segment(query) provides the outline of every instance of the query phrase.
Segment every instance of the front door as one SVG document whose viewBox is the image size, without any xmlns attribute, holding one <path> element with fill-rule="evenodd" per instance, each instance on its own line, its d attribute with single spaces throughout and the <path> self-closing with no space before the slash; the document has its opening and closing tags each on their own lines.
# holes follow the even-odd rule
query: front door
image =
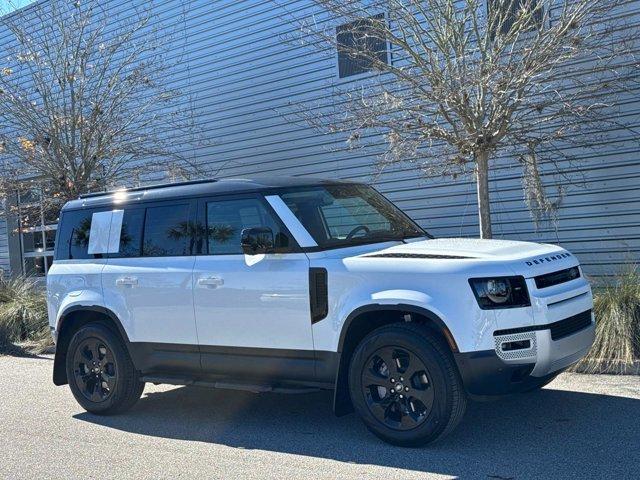
<svg viewBox="0 0 640 480">
<path fill-rule="evenodd" d="M 263 199 L 257 195 L 209 198 L 200 201 L 198 207 L 198 220 L 203 225 L 201 250 L 202 254 L 197 256 L 194 267 L 194 300 L 196 321 L 204 372 L 242 378 L 294 379 L 312 380 L 314 376 L 314 360 L 309 298 L 309 262 L 307 256 L 299 250 L 293 238 Z M 245 255 L 241 248 L 241 233 L 244 228 L 267 227 L 274 233 L 275 252 L 261 255 Z"/>
</svg>

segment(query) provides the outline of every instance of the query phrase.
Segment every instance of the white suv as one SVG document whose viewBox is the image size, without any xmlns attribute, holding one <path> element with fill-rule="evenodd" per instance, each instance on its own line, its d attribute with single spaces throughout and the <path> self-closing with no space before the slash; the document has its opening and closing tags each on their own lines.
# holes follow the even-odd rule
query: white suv
<svg viewBox="0 0 640 480">
<path fill-rule="evenodd" d="M 53 378 L 55 385 L 69 384 L 74 397 L 88 411 L 104 414 L 121 412 L 135 404 L 147 382 L 243 389 L 258 392 L 292 392 L 317 389 L 334 389 L 334 411 L 339 415 L 355 409 L 371 432 L 391 443 L 409 446 L 425 444 L 451 431 L 463 416 L 467 399 L 538 389 L 587 353 L 595 337 L 591 289 L 574 257 L 558 246 L 499 240 L 434 239 L 375 190 L 363 184 L 298 178 L 212 180 L 86 195 L 63 207 L 56 243 L 55 258 L 47 279 L 50 326 L 57 344 Z"/>
</svg>

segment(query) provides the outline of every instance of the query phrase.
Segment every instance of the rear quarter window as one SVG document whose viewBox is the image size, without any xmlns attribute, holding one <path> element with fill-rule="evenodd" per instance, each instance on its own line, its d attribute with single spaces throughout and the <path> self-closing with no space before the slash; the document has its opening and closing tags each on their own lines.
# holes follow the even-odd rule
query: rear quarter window
<svg viewBox="0 0 640 480">
<path fill-rule="evenodd" d="M 55 260 L 102 258 L 102 254 L 88 254 L 88 247 L 92 216 L 97 210 L 77 210 L 64 212 L 61 217 L 58 236 L 58 244 L 55 250 Z"/>
</svg>

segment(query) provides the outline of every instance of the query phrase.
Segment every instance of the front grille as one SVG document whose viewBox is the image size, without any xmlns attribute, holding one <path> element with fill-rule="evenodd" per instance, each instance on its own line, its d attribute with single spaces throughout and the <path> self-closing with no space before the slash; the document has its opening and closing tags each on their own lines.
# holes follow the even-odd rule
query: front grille
<svg viewBox="0 0 640 480">
<path fill-rule="evenodd" d="M 577 266 L 566 269 L 534 277 L 537 289 L 542 289 L 570 281 L 580 277 L 580 271 Z"/>
<path fill-rule="evenodd" d="M 563 338 L 579 331 L 591 325 L 591 309 L 559 321 L 550 324 L 542 325 L 533 325 L 508 329 L 498 330 L 494 332 L 494 337 L 543 330 L 551 330 L 551 334 L 552 340 L 557 340 Z"/>
<path fill-rule="evenodd" d="M 577 332 L 591 325 L 592 319 L 591 310 L 586 311 L 560 321 L 550 324 L 551 336 L 552 340 L 558 340 Z"/>
</svg>

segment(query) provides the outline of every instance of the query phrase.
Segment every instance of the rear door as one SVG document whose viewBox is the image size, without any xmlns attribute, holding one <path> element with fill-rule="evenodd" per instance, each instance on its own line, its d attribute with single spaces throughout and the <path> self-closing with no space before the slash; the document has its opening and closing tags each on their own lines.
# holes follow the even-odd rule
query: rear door
<svg viewBox="0 0 640 480">
<path fill-rule="evenodd" d="M 125 206 L 119 233 L 118 252 L 110 254 L 103 271 L 102 279 L 106 303 L 120 319 L 128 334 L 134 354 L 141 360 L 146 371 L 200 371 L 198 344 L 193 306 L 192 272 L 195 260 L 193 255 L 194 241 L 192 228 L 195 214 L 195 201 L 187 200 L 151 203 L 143 206 Z"/>
<path fill-rule="evenodd" d="M 247 377 L 312 380 L 314 376 L 314 358 L 309 299 L 309 262 L 307 256 L 301 252 L 294 239 L 261 196 L 255 195 L 204 198 L 198 204 L 199 220 L 203 226 L 202 254 L 197 256 L 194 268 L 194 298 L 196 321 L 201 348 L 203 371 L 210 373 Z M 274 253 L 255 255 L 244 255 L 240 243 L 242 229 L 267 226 L 274 234 L 275 246 Z"/>
</svg>

